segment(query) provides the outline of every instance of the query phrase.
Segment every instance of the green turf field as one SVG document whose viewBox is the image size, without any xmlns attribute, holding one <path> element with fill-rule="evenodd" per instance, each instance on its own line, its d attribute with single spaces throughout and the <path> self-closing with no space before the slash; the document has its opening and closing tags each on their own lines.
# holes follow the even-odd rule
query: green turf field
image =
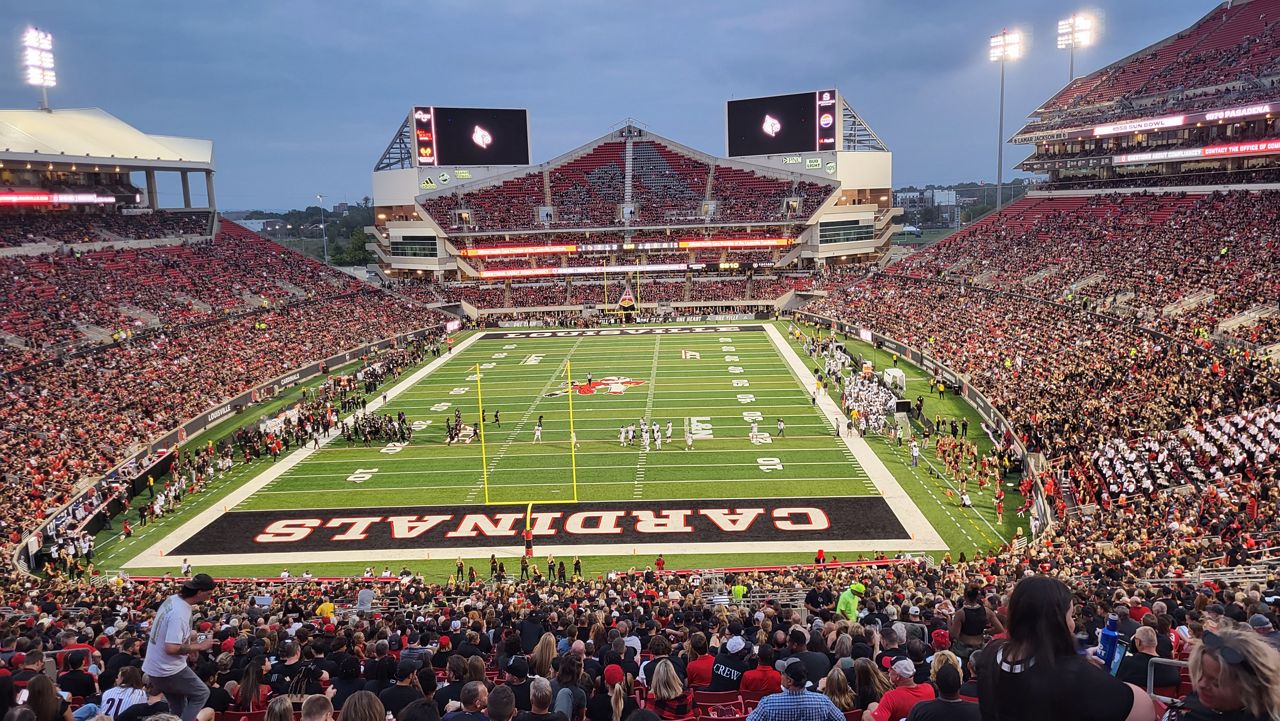
<svg viewBox="0 0 1280 721">
<path fill-rule="evenodd" d="M 98 537 L 106 549 L 98 566 L 117 569 L 207 507 L 239 512 L 428 506 L 485 507 L 486 477 L 490 504 L 566 503 L 574 501 L 573 462 L 577 464 L 577 500 L 589 509 L 594 502 L 801 497 L 876 497 L 876 488 L 810 401 L 810 396 L 762 331 L 732 333 L 479 340 L 393 399 L 379 413 L 404 413 L 416 423 L 413 441 L 403 446 L 374 441 L 370 447 L 336 438 L 239 503 L 226 504 L 225 496 L 272 466 L 263 461 L 244 468 L 125 543 L 115 543 L 109 530 Z M 985 550 L 1006 541 L 1017 523 L 1010 512 L 1000 524 L 989 508 L 959 509 L 945 494 L 947 480 L 929 473 L 930 450 L 920 468 L 911 468 L 904 451 L 881 437 L 871 437 L 870 446 L 954 552 Z M 667 555 L 669 568 L 795 563 L 811 560 L 811 552 L 710 553 L 676 546 Z M 673 426 L 671 439 L 661 449 L 619 444 L 618 427 L 643 418 Z M 444 442 L 444 423 L 457 409 L 468 427 L 477 423 L 481 393 L 485 410 L 483 461 L 480 439 L 448 446 Z M 652 559 L 621 547 L 616 555 L 582 555 L 587 573 L 647 565 Z M 281 566 L 248 558 L 205 569 L 222 575 L 276 575 Z M 353 574 L 379 559 L 374 551 L 366 562 L 316 560 L 309 569 L 318 574 Z M 452 572 L 452 559 L 438 555 L 395 564 L 440 577 Z M 957 398 L 928 411 L 966 415 L 977 429 L 977 413 Z M 590 372 L 599 387 L 565 393 L 568 366 L 578 387 Z M 569 400 L 580 447 L 572 454 L 569 439 Z M 134 576 L 176 569 L 148 563 L 146 568 L 130 568 Z M 921 372 L 904 364 L 912 397 Z M 543 417 L 542 443 L 534 443 L 534 426 Z M 786 421 L 786 438 L 775 437 L 778 417 Z M 685 451 L 685 428 L 694 430 L 693 448 Z M 750 438 L 750 417 L 757 417 L 759 436 Z M 1011 510 L 1021 503 L 1012 492 L 1005 505 Z M 493 422 L 493 410 L 501 411 L 501 427 Z"/>
<path fill-rule="evenodd" d="M 854 463 L 763 333 L 743 332 L 727 336 L 705 335 L 481 340 L 386 406 L 383 412 L 404 413 L 420 427 L 409 444 L 362 446 L 338 438 L 246 501 L 237 509 L 318 508 L 570 501 L 574 498 L 573 460 L 577 467 L 577 501 L 860 495 L 876 494 L 864 471 Z M 446 446 L 444 425 L 457 408 L 465 425 L 475 427 L 482 399 L 485 416 L 482 439 Z M 619 445 L 620 425 L 657 421 L 664 437 L 664 446 Z M 579 448 L 570 454 L 570 400 Z M 588 372 L 596 383 L 609 378 L 626 380 L 584 389 Z M 577 392 L 566 393 L 566 370 L 571 367 Z M 757 414 L 759 431 L 754 442 L 750 437 L 750 414 Z M 534 431 L 539 416 L 543 419 L 542 442 L 535 442 Z M 786 421 L 786 438 L 776 438 L 778 417 Z M 685 449 L 685 428 L 694 434 L 693 449 Z M 730 368 L 749 369 L 749 373 L 731 373 Z"/>
</svg>

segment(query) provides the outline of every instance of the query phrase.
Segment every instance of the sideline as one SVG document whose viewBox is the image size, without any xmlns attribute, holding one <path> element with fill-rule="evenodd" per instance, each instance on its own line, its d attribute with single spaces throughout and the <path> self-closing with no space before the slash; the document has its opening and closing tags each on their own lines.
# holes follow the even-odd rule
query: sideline
<svg viewBox="0 0 1280 721">
<path fill-rule="evenodd" d="M 226 496 L 220 503 L 216 503 L 197 514 L 173 531 L 122 565 L 122 569 L 171 565 L 172 557 L 166 554 L 202 530 L 215 519 L 227 511 L 237 506 L 327 445 L 341 434 L 332 431 L 329 436 L 321 439 L 319 448 L 307 447 L 296 450 Z M 384 394 L 389 402 L 415 385 L 483 337 L 483 333 L 475 333 L 454 347 L 452 352 L 443 355 L 402 380 Z M 368 403 L 363 412 L 374 413 L 384 405 L 383 395 L 378 395 Z M 354 413 L 341 420 L 349 420 Z"/>
<path fill-rule="evenodd" d="M 851 437 L 841 436 L 841 440 L 864 469 L 903 527 L 914 539 L 909 543 L 895 545 L 892 550 L 946 550 L 948 546 L 893 475 L 870 447 L 865 438 L 855 434 Z M 816 384 L 816 379 L 809 368 L 773 324 L 767 324 L 766 333 L 806 390 L 811 393 Z M 844 419 L 836 402 L 825 392 L 818 400 L 817 407 L 837 429 L 843 428 Z"/>
</svg>

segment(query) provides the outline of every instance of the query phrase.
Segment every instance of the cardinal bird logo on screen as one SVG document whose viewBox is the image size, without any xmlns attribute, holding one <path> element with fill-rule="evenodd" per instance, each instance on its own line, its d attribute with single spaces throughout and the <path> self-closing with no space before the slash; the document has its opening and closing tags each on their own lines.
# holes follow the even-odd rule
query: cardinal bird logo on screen
<svg viewBox="0 0 1280 721">
<path fill-rule="evenodd" d="M 763 132 L 771 137 L 775 137 L 782 127 L 781 122 L 770 115 L 766 115 L 762 127 Z"/>
<path fill-rule="evenodd" d="M 490 133 L 482 127 L 477 125 L 474 129 L 471 138 L 476 145 L 483 149 L 487 149 L 492 142 L 492 137 Z"/>
</svg>

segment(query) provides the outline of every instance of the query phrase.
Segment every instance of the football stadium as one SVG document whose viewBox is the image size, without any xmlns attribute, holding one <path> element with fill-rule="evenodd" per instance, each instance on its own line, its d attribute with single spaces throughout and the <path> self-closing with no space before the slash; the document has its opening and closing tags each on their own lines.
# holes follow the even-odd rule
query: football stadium
<svg viewBox="0 0 1280 721">
<path fill-rule="evenodd" d="M 724 137 L 719 147 L 630 118 L 578 136 L 556 91 L 529 107 L 503 101 L 502 82 L 450 100 L 407 87 L 390 114 L 374 113 L 380 142 L 359 147 L 367 226 L 319 194 L 319 220 L 295 229 L 296 211 L 246 216 L 222 143 L 208 116 L 107 107 L 78 108 L 66 77 L 97 72 L 81 54 L 62 64 L 57 28 L 11 26 L 20 83 L 40 106 L 0 110 L 0 457 L 7 494 L 0 610 L 0 712 L 6 721 L 668 721 L 817 721 L 915 719 L 1280 719 L 1280 500 L 1280 0 L 1182 3 L 1177 31 L 1144 45 L 1126 13 L 1056 8 L 1057 28 L 1003 28 L 975 50 L 1000 77 L 996 183 L 968 198 L 972 212 L 900 242 L 923 192 L 894 183 L 894 152 L 870 122 L 861 80 L 715 89 L 717 113 L 682 118 Z M 1036 106 L 1009 108 L 1023 122 L 1005 128 L 1005 80 L 1051 33 L 1071 62 L 1068 83 L 1035 77 Z M 338 229 L 363 262 L 338 262 Z M 1107 32 L 1111 58 L 1083 52 Z"/>
</svg>

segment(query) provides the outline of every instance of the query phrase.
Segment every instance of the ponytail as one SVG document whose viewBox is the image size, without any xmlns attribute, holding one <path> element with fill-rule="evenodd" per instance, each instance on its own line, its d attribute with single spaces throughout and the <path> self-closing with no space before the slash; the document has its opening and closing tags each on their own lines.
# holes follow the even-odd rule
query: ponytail
<svg viewBox="0 0 1280 721">
<path fill-rule="evenodd" d="M 624 676 L 623 680 L 612 687 L 609 692 L 610 696 L 610 703 L 612 711 L 612 721 L 622 721 L 622 716 L 626 699 L 629 676 Z"/>
</svg>

